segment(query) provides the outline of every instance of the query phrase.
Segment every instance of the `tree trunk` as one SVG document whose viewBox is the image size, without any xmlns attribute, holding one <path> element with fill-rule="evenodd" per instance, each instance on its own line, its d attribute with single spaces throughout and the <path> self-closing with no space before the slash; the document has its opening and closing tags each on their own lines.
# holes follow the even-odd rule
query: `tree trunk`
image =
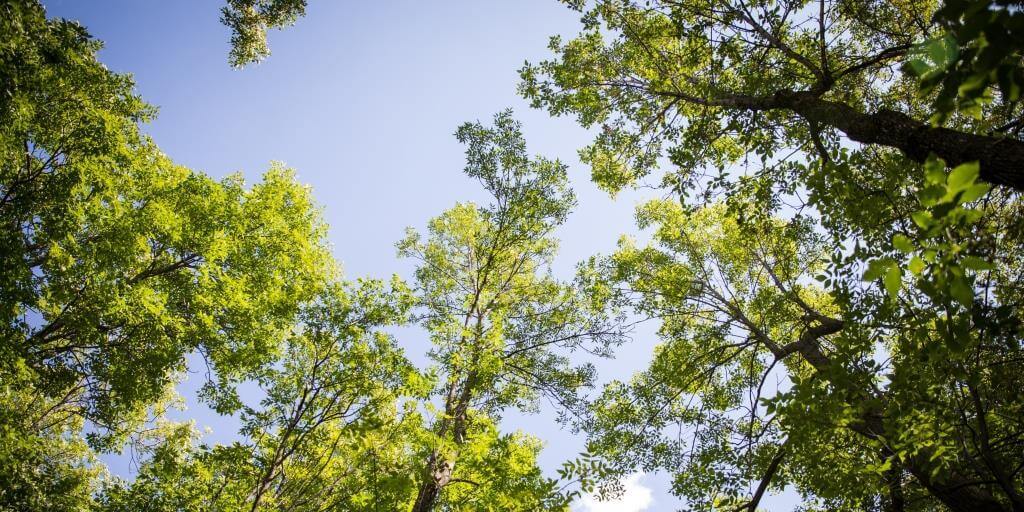
<svg viewBox="0 0 1024 512">
<path fill-rule="evenodd" d="M 464 444 L 467 429 L 468 411 L 476 379 L 476 371 L 470 371 L 460 390 L 453 386 L 448 393 L 450 397 L 446 404 L 445 410 L 446 418 L 439 428 L 438 434 L 443 436 L 450 426 L 454 443 L 458 446 Z M 440 452 L 436 451 L 430 457 L 424 479 L 411 512 L 429 512 L 434 509 L 441 491 L 452 479 L 455 461 L 442 458 Z"/>
<path fill-rule="evenodd" d="M 428 464 L 428 469 L 426 477 L 420 487 L 412 512 L 431 512 L 435 506 L 441 490 L 451 480 L 454 464 L 441 458 L 437 452 L 431 455 L 431 459 Z"/>
</svg>

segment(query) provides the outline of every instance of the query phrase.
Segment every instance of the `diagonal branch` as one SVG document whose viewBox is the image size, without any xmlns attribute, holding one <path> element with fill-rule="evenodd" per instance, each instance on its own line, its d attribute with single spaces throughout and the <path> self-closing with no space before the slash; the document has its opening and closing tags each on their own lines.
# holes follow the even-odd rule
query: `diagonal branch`
<svg viewBox="0 0 1024 512">
<path fill-rule="evenodd" d="M 1024 142 L 1018 139 L 974 134 L 942 127 L 933 127 L 900 112 L 884 109 L 871 113 L 860 112 L 844 103 L 823 99 L 814 92 L 781 90 L 770 96 L 756 96 L 733 94 L 725 94 L 710 98 L 700 97 L 676 91 L 649 90 L 653 94 L 677 98 L 689 103 L 731 109 L 753 111 L 790 110 L 807 121 L 838 130 L 855 142 L 879 145 L 897 149 L 913 161 L 924 162 L 932 153 L 941 158 L 950 166 L 976 161 L 980 163 L 980 178 L 988 183 L 1005 186 L 1018 190 L 1024 190 Z"/>
<path fill-rule="evenodd" d="M 778 449 L 775 455 L 769 464 L 758 486 L 750 500 L 746 503 L 734 509 L 734 512 L 739 512 L 745 510 L 751 512 L 755 512 L 766 491 L 784 459 L 787 451 L 786 442 L 784 442 Z"/>
</svg>

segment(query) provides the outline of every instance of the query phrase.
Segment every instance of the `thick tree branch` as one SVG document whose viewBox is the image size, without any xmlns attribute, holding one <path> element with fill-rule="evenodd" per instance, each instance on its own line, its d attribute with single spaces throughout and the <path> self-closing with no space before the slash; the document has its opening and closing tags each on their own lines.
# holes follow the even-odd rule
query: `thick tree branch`
<svg viewBox="0 0 1024 512">
<path fill-rule="evenodd" d="M 673 91 L 651 91 L 655 93 L 696 104 L 751 111 L 790 110 L 807 121 L 838 130 L 854 141 L 864 144 L 874 144 L 898 149 L 915 162 L 924 162 L 932 152 L 951 166 L 976 161 L 980 162 L 980 178 L 989 183 L 1024 191 L 1024 141 L 1011 138 L 973 134 L 947 128 L 931 126 L 900 112 L 885 109 L 872 113 L 863 113 L 843 103 L 826 100 L 809 91 L 780 91 L 771 96 L 725 95 L 712 98 L 703 98 Z"/>
<path fill-rule="evenodd" d="M 819 325 L 807 328 L 798 339 L 781 347 L 779 353 L 774 355 L 781 359 L 793 353 L 800 353 L 802 357 L 816 369 L 822 372 L 830 363 L 828 358 L 822 351 L 817 341 L 826 336 L 837 333 L 843 329 L 844 325 L 842 321 L 830 319 L 823 319 Z"/>
</svg>

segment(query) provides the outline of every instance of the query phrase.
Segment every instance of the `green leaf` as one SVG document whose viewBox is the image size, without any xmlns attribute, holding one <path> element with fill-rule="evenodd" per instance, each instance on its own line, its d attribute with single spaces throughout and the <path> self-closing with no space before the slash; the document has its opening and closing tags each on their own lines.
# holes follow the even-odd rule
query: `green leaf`
<svg viewBox="0 0 1024 512">
<path fill-rule="evenodd" d="M 928 63 L 921 59 L 914 58 L 908 61 L 907 65 L 908 64 L 914 74 L 920 77 L 924 75 L 929 72 L 933 68 Z"/>
<path fill-rule="evenodd" d="M 965 256 L 961 262 L 962 266 L 969 269 L 977 271 L 983 271 L 996 269 L 994 264 L 976 256 Z"/>
<path fill-rule="evenodd" d="M 970 92 L 980 89 L 988 83 L 987 76 L 983 74 L 974 74 L 969 76 L 966 80 L 964 80 L 958 88 L 958 96 L 969 96 Z"/>
<path fill-rule="evenodd" d="M 891 469 L 892 465 L 892 458 L 887 458 L 882 464 L 878 465 L 872 465 L 872 467 L 878 474 L 882 474 L 887 471 Z"/>
<path fill-rule="evenodd" d="M 909 253 L 913 251 L 914 247 L 910 239 L 906 236 L 902 234 L 895 234 L 892 240 L 894 248 L 901 252 L 905 253 Z"/>
<path fill-rule="evenodd" d="M 889 267 L 895 265 L 895 262 L 889 258 L 881 258 L 869 262 L 866 270 L 862 278 L 865 281 L 875 281 L 884 275 Z"/>
<path fill-rule="evenodd" d="M 947 188 L 952 192 L 962 190 L 973 184 L 979 174 L 979 165 L 976 161 L 959 165 L 951 171 L 947 179 Z"/>
<path fill-rule="evenodd" d="M 960 276 L 954 276 L 951 281 L 950 286 L 950 292 L 953 298 L 965 307 L 969 308 L 973 306 L 974 292 L 967 278 Z"/>
<path fill-rule="evenodd" d="M 923 229 L 927 229 L 932 225 L 933 221 L 931 213 L 927 211 L 917 211 L 911 214 L 911 218 L 915 224 L 919 227 Z"/>
<path fill-rule="evenodd" d="M 891 299 L 895 298 L 902 286 L 902 269 L 897 265 L 894 264 L 889 266 L 884 278 L 884 286 Z"/>
<path fill-rule="evenodd" d="M 926 265 L 924 261 L 918 256 L 915 256 L 911 258 L 908 266 L 909 270 L 915 275 L 920 275 Z"/>
<path fill-rule="evenodd" d="M 929 57 L 936 66 L 943 69 L 947 67 L 956 60 L 959 54 L 959 50 L 955 38 L 947 34 L 943 37 L 934 39 L 926 43 L 926 49 Z"/>
<path fill-rule="evenodd" d="M 942 160 L 934 157 L 929 159 L 925 162 L 924 166 L 926 182 L 932 184 L 943 184 L 946 178 L 945 167 L 945 162 Z"/>
<path fill-rule="evenodd" d="M 959 199 L 960 203 L 966 203 L 974 201 L 981 197 L 990 190 L 991 187 L 987 184 L 983 183 L 976 183 L 966 188 L 962 193 Z"/>
<path fill-rule="evenodd" d="M 968 105 L 962 106 L 960 109 L 961 113 L 967 115 L 976 120 L 981 120 L 983 116 L 983 112 L 982 105 L 978 103 L 973 103 Z"/>
</svg>

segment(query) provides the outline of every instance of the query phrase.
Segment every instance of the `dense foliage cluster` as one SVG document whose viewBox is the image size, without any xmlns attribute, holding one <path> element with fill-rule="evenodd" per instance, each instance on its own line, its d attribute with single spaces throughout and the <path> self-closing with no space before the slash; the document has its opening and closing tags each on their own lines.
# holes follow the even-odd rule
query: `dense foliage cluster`
<svg viewBox="0 0 1024 512">
<path fill-rule="evenodd" d="M 579 151 L 595 182 L 613 194 L 627 187 L 650 186 L 659 196 L 637 209 L 637 223 L 650 239 L 623 236 L 615 253 L 590 257 L 570 283 L 555 278 L 550 267 L 558 245 L 552 235 L 576 205 L 564 163 L 528 154 L 519 124 L 505 111 L 489 125 L 466 123 L 455 135 L 466 147 L 466 175 L 487 191 L 487 204 L 459 203 L 397 242 L 398 254 L 417 263 L 413 279 L 342 279 L 325 240 L 326 228 L 310 191 L 276 163 L 253 185 L 234 175 L 219 181 L 173 163 L 138 128 L 155 112 L 137 96 L 129 77 L 111 72 L 95 58 L 100 45 L 76 22 L 50 18 L 34 0 L 1 0 L 0 10 L 0 510 L 414 510 L 566 510 L 582 491 L 613 495 L 621 478 L 638 470 L 665 472 L 688 510 L 757 510 L 766 493 L 789 489 L 802 496 L 804 510 L 1024 511 L 1024 141 L 1024 13 L 1014 1 L 714 0 L 569 0 L 583 21 L 576 38 L 551 38 L 551 59 L 523 66 L 519 91 L 535 105 L 594 129 L 594 143 Z M 267 57 L 266 30 L 291 24 L 305 12 L 305 0 L 228 0 L 221 19 L 232 31 L 231 64 L 241 66 Z M 538 467 L 539 438 L 499 428 L 508 411 L 534 412 L 543 398 L 558 406 L 567 425 L 588 436 L 587 450 L 551 478 Z M 613 357 L 636 319 L 657 320 L 660 342 L 648 369 L 590 392 L 599 376 L 576 353 Z M 187 369 L 206 368 L 200 400 L 242 423 L 232 444 L 206 444 L 192 425 L 167 418 Z M 394 326 L 415 325 L 429 335 L 429 367 L 416 367 L 398 346 Z M 108 475 L 97 457 L 130 449 L 141 458 L 134 479 Z"/>
<path fill-rule="evenodd" d="M 596 284 L 609 297 L 661 322 L 662 343 L 648 372 L 607 387 L 592 409 L 590 455 L 608 464 L 600 473 L 620 473 L 630 468 L 663 469 L 676 475 L 674 490 L 696 508 L 755 509 L 765 490 L 792 487 L 804 496 L 807 508 L 913 510 L 1021 510 L 1024 457 L 1021 382 L 1021 202 L 1024 140 L 1008 128 L 1020 123 L 1019 49 L 999 45 L 995 31 L 963 28 L 941 38 L 966 47 L 921 63 L 922 52 L 935 54 L 932 40 L 952 18 L 974 28 L 976 16 L 1013 31 L 1020 14 L 1013 8 L 952 1 L 940 12 L 929 2 L 609 1 L 571 3 L 583 12 L 584 31 L 573 40 L 552 39 L 553 60 L 523 67 L 521 91 L 537 105 L 601 128 L 593 144 L 581 151 L 597 182 L 614 192 L 660 173 L 655 184 L 675 199 L 649 203 L 638 212 L 639 224 L 657 229 L 652 244 L 640 247 L 626 239 L 617 254 L 593 262 L 607 281 Z M 923 83 L 913 71 L 930 67 L 928 75 Z"/>
</svg>

